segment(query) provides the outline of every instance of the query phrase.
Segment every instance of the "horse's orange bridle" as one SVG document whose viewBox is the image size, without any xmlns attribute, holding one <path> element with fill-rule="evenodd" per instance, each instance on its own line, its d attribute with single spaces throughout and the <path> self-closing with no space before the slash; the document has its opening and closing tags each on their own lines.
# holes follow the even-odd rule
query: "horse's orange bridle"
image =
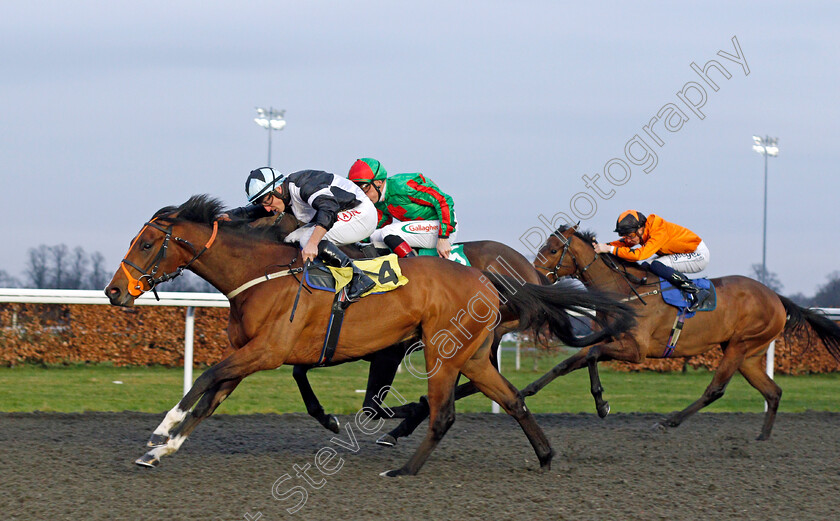
<svg viewBox="0 0 840 521">
<path fill-rule="evenodd" d="M 214 221 L 212 234 L 208 241 L 200 251 L 196 251 L 195 247 L 188 240 L 175 236 L 174 240 L 188 246 L 193 252 L 193 257 L 186 263 L 177 267 L 172 273 L 165 273 L 159 277 L 156 276 L 160 263 L 165 257 L 168 244 L 172 236 L 172 224 L 165 228 L 153 222 L 157 219 L 153 219 L 144 225 L 140 232 L 131 244 L 125 258 L 121 261 L 120 265 L 128 281 L 128 291 L 131 296 L 137 297 L 150 290 L 154 292 L 155 297 L 159 300 L 156 290 L 157 285 L 177 277 L 203 254 L 214 243 L 218 229 L 218 221 Z M 127 259 L 137 241 L 149 226 L 164 233 L 165 237 L 160 249 L 145 270 Z M 134 268 L 142 275 L 138 278 L 133 277 L 127 267 Z M 148 284 L 148 288 L 143 287 L 144 280 Z"/>
</svg>

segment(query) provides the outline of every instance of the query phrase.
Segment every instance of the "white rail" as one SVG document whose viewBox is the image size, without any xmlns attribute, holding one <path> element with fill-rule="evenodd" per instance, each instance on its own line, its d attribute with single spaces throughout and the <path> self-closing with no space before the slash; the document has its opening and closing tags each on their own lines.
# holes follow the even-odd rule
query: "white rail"
<svg viewBox="0 0 840 521">
<path fill-rule="evenodd" d="M 151 293 L 145 293 L 135 301 L 135 305 L 166 306 L 186 306 L 184 364 L 184 395 L 192 385 L 192 377 L 194 314 L 194 307 L 229 307 L 229 302 L 225 295 L 214 293 L 170 292 L 159 292 L 160 301 L 157 301 Z M 29 289 L 7 288 L 0 288 L 0 303 L 76 304 L 111 304 L 103 291 L 89 290 Z M 768 347 L 766 372 L 771 379 L 774 374 L 774 361 L 775 341 Z M 840 320 L 840 308 L 811 308 L 824 314 L 831 320 Z M 498 406 L 494 403 L 494 409 Z"/>
<path fill-rule="evenodd" d="M 194 307 L 229 307 L 229 301 L 224 295 L 211 293 L 175 292 L 159 292 L 160 302 L 150 293 L 145 293 L 135 300 L 135 305 L 160 306 L 186 306 L 185 324 L 184 369 L 183 390 L 185 395 L 192 385 L 194 333 Z M 68 304 L 86 304 L 109 305 L 110 301 L 103 291 L 89 290 L 29 289 L 5 288 L 0 288 L 0 303 Z"/>
</svg>

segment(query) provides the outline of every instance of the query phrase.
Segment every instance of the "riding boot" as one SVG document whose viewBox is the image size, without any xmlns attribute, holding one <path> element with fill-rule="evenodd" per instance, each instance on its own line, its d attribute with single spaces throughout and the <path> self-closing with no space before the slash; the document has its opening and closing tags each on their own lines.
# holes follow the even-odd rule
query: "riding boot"
<svg viewBox="0 0 840 521">
<path fill-rule="evenodd" d="M 377 283 L 372 279 L 353 263 L 351 259 L 336 245 L 326 240 L 322 240 L 318 245 L 319 256 L 325 263 L 335 267 L 352 267 L 353 273 L 352 278 L 348 286 L 347 295 L 348 299 L 352 301 L 358 300 L 364 293 L 374 288 Z"/>
<path fill-rule="evenodd" d="M 680 272 L 658 261 L 655 261 L 650 264 L 650 271 L 659 276 L 667 280 L 676 288 L 683 292 L 689 302 L 687 312 L 695 312 L 710 294 L 708 290 L 700 288 L 695 285 L 693 281 Z"/>
<path fill-rule="evenodd" d="M 389 249 L 395 253 L 398 257 L 402 258 L 415 257 L 417 255 L 408 243 L 402 238 L 400 236 L 391 234 L 384 237 L 383 241 Z"/>
</svg>

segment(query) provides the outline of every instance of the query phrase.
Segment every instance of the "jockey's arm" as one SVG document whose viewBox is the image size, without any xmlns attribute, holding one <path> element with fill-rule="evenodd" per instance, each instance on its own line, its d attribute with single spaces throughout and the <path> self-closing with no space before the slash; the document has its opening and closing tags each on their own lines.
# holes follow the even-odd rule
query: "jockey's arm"
<svg viewBox="0 0 840 521">
<path fill-rule="evenodd" d="M 302 249 L 302 254 L 304 262 L 313 260 L 318 254 L 318 246 L 328 230 L 320 225 L 316 225 L 310 238 Z"/>
</svg>

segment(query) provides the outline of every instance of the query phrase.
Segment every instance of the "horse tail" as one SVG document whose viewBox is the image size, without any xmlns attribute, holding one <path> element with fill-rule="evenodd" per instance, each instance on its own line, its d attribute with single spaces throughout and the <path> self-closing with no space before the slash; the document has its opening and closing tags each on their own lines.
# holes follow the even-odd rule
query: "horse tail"
<svg viewBox="0 0 840 521">
<path fill-rule="evenodd" d="M 582 290 L 561 284 L 543 286 L 522 282 L 510 277 L 484 271 L 484 275 L 491 281 L 499 293 L 501 303 L 506 306 L 519 317 L 518 331 L 531 330 L 538 334 L 546 327 L 550 333 L 567 345 L 573 347 L 585 347 L 617 335 L 635 326 L 635 312 L 627 305 L 619 302 L 600 292 Z M 601 326 L 599 330 L 584 336 L 576 336 L 573 330 L 572 317 L 573 312 L 593 318 Z M 596 316 L 592 317 L 592 311 L 598 312 Z"/>
<path fill-rule="evenodd" d="M 840 326 L 819 312 L 799 306 L 789 299 L 778 294 L 778 296 L 785 308 L 788 318 L 785 326 L 784 333 L 786 340 L 792 334 L 808 325 L 817 335 L 822 340 L 828 351 L 836 361 L 840 362 Z"/>
</svg>

